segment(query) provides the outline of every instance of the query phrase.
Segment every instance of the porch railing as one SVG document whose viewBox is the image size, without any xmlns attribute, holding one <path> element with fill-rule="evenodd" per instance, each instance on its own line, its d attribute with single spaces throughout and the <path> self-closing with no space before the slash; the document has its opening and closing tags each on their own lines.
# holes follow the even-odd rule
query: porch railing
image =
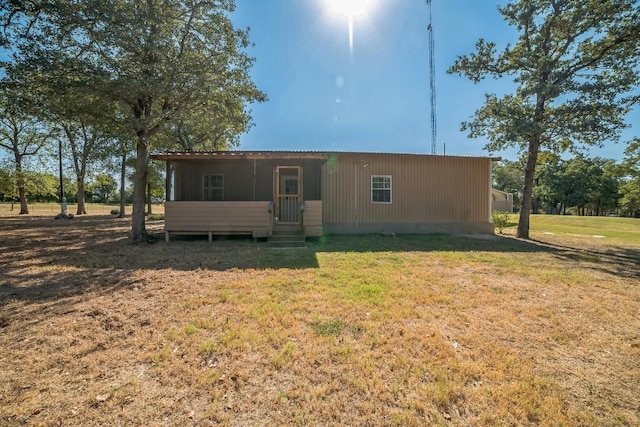
<svg viewBox="0 0 640 427">
<path fill-rule="evenodd" d="M 277 221 L 280 223 L 300 223 L 299 195 L 280 195 L 278 198 L 278 204 Z"/>
</svg>

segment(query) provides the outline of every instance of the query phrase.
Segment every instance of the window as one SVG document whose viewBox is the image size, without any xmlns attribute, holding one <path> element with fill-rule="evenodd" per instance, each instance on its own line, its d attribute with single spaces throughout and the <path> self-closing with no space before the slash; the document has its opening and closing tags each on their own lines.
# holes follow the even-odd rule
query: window
<svg viewBox="0 0 640 427">
<path fill-rule="evenodd" d="M 297 177 L 289 178 L 284 176 L 285 180 L 285 193 L 283 194 L 290 195 L 298 195 L 298 181 Z"/>
<path fill-rule="evenodd" d="M 223 201 L 223 192 L 224 182 L 223 175 L 203 175 L 203 200 L 208 201 Z"/>
<path fill-rule="evenodd" d="M 381 176 L 371 175 L 371 203 L 392 203 L 392 176 Z"/>
</svg>

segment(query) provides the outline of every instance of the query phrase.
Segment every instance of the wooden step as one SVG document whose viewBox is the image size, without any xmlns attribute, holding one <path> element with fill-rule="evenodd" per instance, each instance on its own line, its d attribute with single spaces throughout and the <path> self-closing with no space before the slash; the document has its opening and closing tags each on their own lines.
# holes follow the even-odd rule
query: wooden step
<svg viewBox="0 0 640 427">
<path fill-rule="evenodd" d="M 296 224 L 288 225 L 290 224 L 277 224 L 273 226 L 271 235 L 268 239 L 268 248 L 295 248 L 306 247 L 306 237 L 300 225 Z"/>
</svg>

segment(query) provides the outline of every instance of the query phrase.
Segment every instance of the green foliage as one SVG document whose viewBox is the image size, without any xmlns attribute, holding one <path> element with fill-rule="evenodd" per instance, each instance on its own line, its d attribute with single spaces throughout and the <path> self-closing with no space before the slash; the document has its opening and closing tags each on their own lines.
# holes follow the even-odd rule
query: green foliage
<svg viewBox="0 0 640 427">
<path fill-rule="evenodd" d="M 498 230 L 499 234 L 503 234 L 503 230 L 509 225 L 509 212 L 492 211 L 491 218 L 494 225 Z"/>
<path fill-rule="evenodd" d="M 119 123 L 136 142 L 137 156 L 134 190 L 132 236 L 133 241 L 143 241 L 146 237 L 143 215 L 147 182 L 149 149 L 154 148 L 165 149 L 174 144 L 171 140 L 177 135 L 193 148 L 197 146 L 223 148 L 237 143 L 237 135 L 247 130 L 251 124 L 248 104 L 266 100 L 266 95 L 257 89 L 249 74 L 253 61 L 245 52 L 250 45 L 248 31 L 235 29 L 229 17 L 235 6 L 233 0 L 187 2 L 179 0 L 121 1 L 86 0 L 76 1 L 63 0 L 58 2 L 45 2 L 33 10 L 10 3 L 5 17 L 12 17 L 5 31 L 16 52 L 11 68 L 23 76 L 40 76 L 52 86 L 65 88 L 66 93 L 82 94 L 83 99 L 95 99 L 106 108 L 102 111 L 111 116 L 113 123 Z"/>
<path fill-rule="evenodd" d="M 635 178 L 640 179 L 640 138 L 634 138 L 629 144 L 625 152 L 625 157 L 622 163 L 621 168 L 621 174 L 624 175 Z"/>
<path fill-rule="evenodd" d="M 0 86 L 0 148 L 8 151 L 13 161 L 13 173 L 15 181 L 15 186 L 21 206 L 20 214 L 29 214 L 27 202 L 26 191 L 27 180 L 25 176 L 24 163 L 26 159 L 37 155 L 51 136 L 51 132 L 49 128 L 35 117 L 29 114 L 28 109 L 29 104 L 26 100 L 31 89 L 20 85 L 8 84 L 3 81 Z"/>
<path fill-rule="evenodd" d="M 630 216 L 640 216 L 640 179 L 633 179 L 626 182 L 620 186 L 620 192 L 622 196 L 620 202 L 621 207 L 624 214 Z"/>
<path fill-rule="evenodd" d="M 11 201 L 16 200 L 18 196 L 15 179 L 14 175 L 10 171 L 0 168 L 0 200 L 5 201 Z"/>
<path fill-rule="evenodd" d="M 567 208 L 576 208 L 578 212 L 583 214 L 587 212 L 594 215 L 601 215 L 609 211 L 617 209 L 620 196 L 619 189 L 620 185 L 619 168 L 612 160 L 579 156 L 564 161 L 556 156 L 547 156 L 545 162 L 540 165 L 536 174 L 536 185 L 534 189 L 534 212 L 540 207 L 544 208 L 547 213 L 567 213 Z"/>
<path fill-rule="evenodd" d="M 517 40 L 498 52 L 496 44 L 480 39 L 476 45 L 476 52 L 458 58 L 447 72 L 462 75 L 477 83 L 485 77 L 499 78 L 510 75 L 517 85 L 514 93 L 499 97 L 493 94 L 486 95 L 485 103 L 475 114 L 473 121 L 462 123 L 462 129 L 468 131 L 471 137 L 487 137 L 489 142 L 486 148 L 491 152 L 511 147 L 520 147 L 526 155 L 522 210 L 517 235 L 528 239 L 530 212 L 535 173 L 540 149 L 557 153 L 578 148 L 579 144 L 598 145 L 618 139 L 621 129 L 625 127 L 624 116 L 638 100 L 638 94 L 633 92 L 640 82 L 637 68 L 640 62 L 637 41 L 640 37 L 640 9 L 636 3 L 622 0 L 596 1 L 514 0 L 498 9 L 508 23 L 516 27 L 519 33 Z"/>
<path fill-rule="evenodd" d="M 619 189 L 621 196 L 620 204 L 624 214 L 630 216 L 640 216 L 640 138 L 636 138 L 630 142 L 625 152 L 625 157 L 620 168 L 620 173 L 623 177 L 623 182 Z"/>
<path fill-rule="evenodd" d="M 118 187 L 118 183 L 111 175 L 103 173 L 98 173 L 88 187 L 89 187 L 93 201 L 100 203 L 106 203 L 115 200 Z"/>
<path fill-rule="evenodd" d="M 59 201 L 60 197 L 59 194 L 59 177 L 58 177 L 50 173 L 27 172 L 25 175 L 26 188 L 28 199 L 35 202 L 50 202 Z"/>
</svg>

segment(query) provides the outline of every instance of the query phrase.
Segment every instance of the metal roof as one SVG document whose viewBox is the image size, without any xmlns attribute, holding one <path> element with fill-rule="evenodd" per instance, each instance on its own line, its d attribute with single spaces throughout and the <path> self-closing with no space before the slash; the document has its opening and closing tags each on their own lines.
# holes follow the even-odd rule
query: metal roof
<svg viewBox="0 0 640 427">
<path fill-rule="evenodd" d="M 468 156 L 456 156 L 438 155 L 419 153 L 394 153 L 372 152 L 332 151 L 170 151 L 167 152 L 149 155 L 151 159 L 160 160 L 189 160 L 228 159 L 326 159 L 331 154 L 381 155 L 404 156 L 419 156 L 452 157 L 475 158 L 481 157 L 488 158 L 494 161 L 502 160 L 500 157 Z"/>
</svg>

